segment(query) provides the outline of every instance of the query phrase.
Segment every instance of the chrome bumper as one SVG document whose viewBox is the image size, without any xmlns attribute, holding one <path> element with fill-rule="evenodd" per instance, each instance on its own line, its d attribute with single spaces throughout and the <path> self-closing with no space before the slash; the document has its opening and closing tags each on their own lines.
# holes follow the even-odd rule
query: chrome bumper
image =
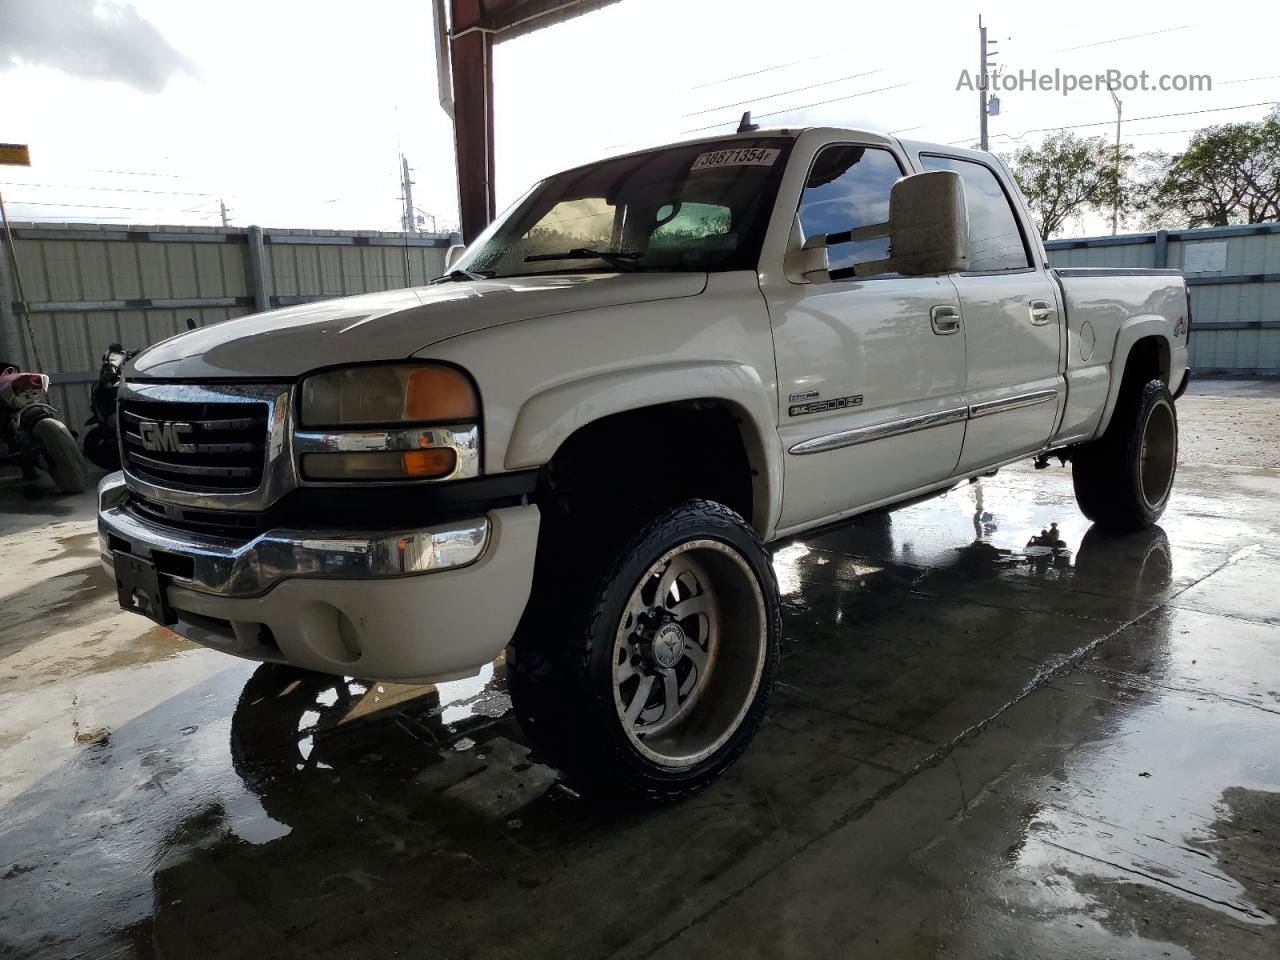
<svg viewBox="0 0 1280 960">
<path fill-rule="evenodd" d="M 368 580 L 408 576 L 461 567 L 475 562 L 484 554 L 490 538 L 490 521 L 484 517 L 416 530 L 365 532 L 274 529 L 246 542 L 158 526 L 128 513 L 124 505 L 129 495 L 121 472 L 107 475 L 99 485 L 98 529 L 101 558 L 109 568 L 114 564 L 113 551 L 127 545 L 127 552 L 150 560 L 163 554 L 189 561 L 192 569 L 173 574 L 172 562 L 164 572 L 175 584 L 197 592 L 225 597 L 252 597 L 262 595 L 281 581 L 293 578 Z"/>
</svg>

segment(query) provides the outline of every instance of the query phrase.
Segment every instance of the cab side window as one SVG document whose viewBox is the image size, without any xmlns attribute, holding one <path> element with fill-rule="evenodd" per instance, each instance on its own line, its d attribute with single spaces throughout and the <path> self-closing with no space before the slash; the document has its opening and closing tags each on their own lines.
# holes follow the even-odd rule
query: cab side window
<svg viewBox="0 0 1280 960">
<path fill-rule="evenodd" d="M 818 152 L 803 192 L 799 209 L 800 224 L 806 239 L 817 234 L 832 234 L 888 221 L 890 188 L 904 175 L 892 152 L 881 148 L 851 145 L 832 145 Z M 829 248 L 830 267 L 833 279 L 851 278 L 854 265 L 887 258 L 890 239 L 886 237 L 834 245 Z"/>
<path fill-rule="evenodd" d="M 921 155 L 921 164 L 927 171 L 946 170 L 959 174 L 963 182 L 969 222 L 969 272 L 983 272 L 1025 269 L 1030 266 L 1030 258 L 1018 220 L 1010 201 L 994 171 L 980 162 L 949 157 Z"/>
</svg>

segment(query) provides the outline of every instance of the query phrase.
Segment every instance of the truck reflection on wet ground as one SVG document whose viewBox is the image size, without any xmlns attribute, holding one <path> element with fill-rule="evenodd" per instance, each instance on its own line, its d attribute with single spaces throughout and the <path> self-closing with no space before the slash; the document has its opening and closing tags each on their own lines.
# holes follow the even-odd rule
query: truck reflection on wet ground
<svg viewBox="0 0 1280 960">
<path fill-rule="evenodd" d="M 1276 950 L 1280 646 L 1275 604 L 1256 584 L 1280 563 L 1262 493 L 1229 516 L 1211 483 L 1186 479 L 1162 527 L 1118 539 L 1099 536 L 1073 511 L 1066 473 L 1046 480 L 1026 470 L 956 489 L 947 498 L 779 548 L 774 557 L 785 601 L 786 657 L 770 717 L 745 759 L 725 778 L 684 804 L 641 813 L 582 800 L 530 752 L 509 708 L 501 660 L 478 679 L 424 687 L 376 684 L 242 663 L 193 647 L 81 679 L 72 704 L 60 704 L 61 685 L 0 695 L 6 718 L 29 718 L 19 741 L 0 741 L 12 759 L 0 827 L 0 940 L 13 956 L 183 956 L 302 955 L 597 956 L 805 956 L 873 950 L 885 956 L 1033 956 L 1268 956 Z M 58 732 L 66 709 L 87 739 L 69 745 Z M 102 720 L 116 697 L 129 699 L 117 722 Z"/>
</svg>

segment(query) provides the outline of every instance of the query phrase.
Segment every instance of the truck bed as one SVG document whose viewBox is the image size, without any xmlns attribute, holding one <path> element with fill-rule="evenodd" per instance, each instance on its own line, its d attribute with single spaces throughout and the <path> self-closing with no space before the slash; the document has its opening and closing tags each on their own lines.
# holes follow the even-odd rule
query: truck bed
<svg viewBox="0 0 1280 960">
<path fill-rule="evenodd" d="M 1070 267 L 1050 269 L 1059 286 L 1065 322 L 1064 374 L 1067 384 L 1067 406 L 1055 440 L 1064 444 L 1090 439 L 1109 418 L 1115 395 L 1112 380 L 1112 359 L 1127 356 L 1126 343 L 1176 327 L 1180 319 L 1189 322 L 1185 282 L 1179 270 L 1167 269 Z M 1188 367 L 1185 331 L 1171 355 L 1166 358 L 1170 391 L 1178 391 Z"/>
</svg>

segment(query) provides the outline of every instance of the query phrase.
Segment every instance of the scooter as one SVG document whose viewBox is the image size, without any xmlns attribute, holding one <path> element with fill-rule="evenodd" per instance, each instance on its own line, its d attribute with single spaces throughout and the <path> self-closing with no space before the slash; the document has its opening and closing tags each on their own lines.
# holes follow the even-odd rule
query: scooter
<svg viewBox="0 0 1280 960">
<path fill-rule="evenodd" d="M 48 472 L 59 491 L 66 493 L 81 493 L 88 485 L 87 471 L 74 437 L 66 425 L 58 418 L 56 409 L 48 402 L 48 375 L 23 372 L 16 367 L 0 361 L 0 440 L 6 449 L 0 456 L 0 465 L 20 465 L 25 479 L 35 479 L 37 469 Z"/>
<path fill-rule="evenodd" d="M 88 459 L 98 466 L 109 471 L 119 470 L 121 465 L 118 435 L 117 408 L 117 392 L 122 379 L 122 367 L 137 351 L 126 351 L 119 343 L 112 343 L 103 355 L 98 379 L 90 393 L 91 418 L 85 423 L 89 428 L 83 440 L 83 450 Z"/>
</svg>

